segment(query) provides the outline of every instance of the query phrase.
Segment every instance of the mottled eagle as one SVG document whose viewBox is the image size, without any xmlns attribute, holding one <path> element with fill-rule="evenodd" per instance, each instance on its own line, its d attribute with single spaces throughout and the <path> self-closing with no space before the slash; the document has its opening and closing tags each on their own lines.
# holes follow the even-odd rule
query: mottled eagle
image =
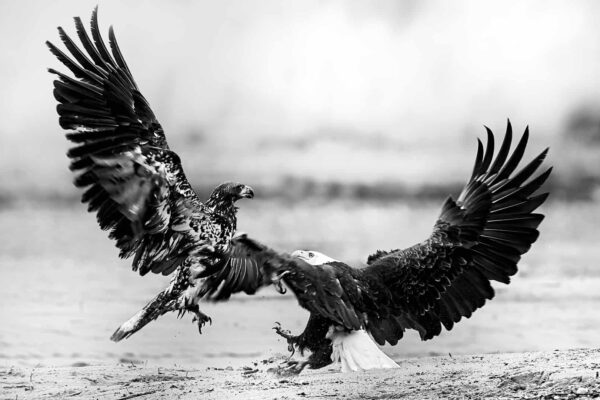
<svg viewBox="0 0 600 400">
<path fill-rule="evenodd" d="M 289 255 L 276 251 L 245 235 L 235 237 L 223 257 L 219 271 L 209 277 L 206 284 L 208 298 L 222 300 L 239 291 L 254 291 L 266 281 L 263 276 L 278 277 L 293 293 L 301 306 L 311 313 L 304 332 L 295 336 L 277 326 L 276 331 L 287 339 L 290 349 L 311 350 L 310 358 L 293 367 L 299 371 L 307 364 L 314 369 L 331 363 L 332 341 L 336 332 L 346 333 L 366 330 L 378 344 L 397 344 L 407 329 L 415 329 L 425 341 L 440 334 L 443 326 L 449 330 L 464 317 L 468 318 L 494 296 L 491 280 L 508 284 L 522 255 L 528 251 L 539 235 L 537 228 L 545 216 L 534 211 L 547 199 L 548 193 L 535 194 L 551 173 L 552 167 L 535 176 L 547 153 L 547 148 L 524 167 L 518 168 L 526 147 L 529 134 L 527 129 L 511 153 L 512 129 L 509 121 L 502 143 L 494 159 L 494 136 L 488 128 L 486 148 L 479 139 L 474 167 L 470 178 L 455 201 L 451 196 L 443 203 L 440 214 L 429 238 L 409 248 L 377 252 L 369 256 L 365 268 L 355 268 L 314 251 L 297 251 Z M 362 354 L 349 354 L 358 358 Z"/>
<path fill-rule="evenodd" d="M 72 73 L 74 77 L 49 68 L 50 73 L 59 76 L 54 82 L 54 96 L 59 103 L 57 107 L 60 126 L 69 131 L 65 137 L 76 145 L 66 153 L 71 160 L 70 169 L 76 173 L 75 186 L 84 189 L 81 201 L 88 204 L 88 211 L 96 212 L 99 225 L 115 240 L 122 258 L 133 257 L 133 270 L 145 275 L 149 272 L 166 275 L 174 273 L 170 285 L 137 314 L 114 333 L 112 339 L 116 341 L 131 335 L 147 323 L 168 311 L 193 312 L 200 328 L 211 319 L 199 310 L 198 303 L 202 289 L 202 279 L 197 280 L 197 275 L 219 260 L 216 256 L 228 251 L 236 228 L 236 201 L 243 198 L 253 198 L 253 188 L 239 183 L 227 182 L 217 186 L 205 202 L 201 202 L 186 178 L 178 155 L 169 148 L 162 128 L 138 87 L 119 49 L 112 27 L 109 31 L 110 53 L 100 34 L 96 8 L 92 14 L 90 38 L 80 18 L 75 17 L 75 25 L 83 50 L 77 46 L 61 27 L 57 29 L 70 57 L 50 42 L 45 42 L 50 50 Z"/>
</svg>

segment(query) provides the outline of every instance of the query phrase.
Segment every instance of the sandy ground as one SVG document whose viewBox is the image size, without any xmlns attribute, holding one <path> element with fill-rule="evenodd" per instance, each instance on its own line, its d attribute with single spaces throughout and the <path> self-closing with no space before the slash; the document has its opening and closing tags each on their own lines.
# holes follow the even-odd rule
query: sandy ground
<svg viewBox="0 0 600 400">
<path fill-rule="evenodd" d="M 357 373 L 344 373 L 328 371 L 306 371 L 297 376 L 287 376 L 276 373 L 280 360 L 260 360 L 240 368 L 216 368 L 194 369 L 150 367 L 123 364 L 54 368 L 4 368 L 0 370 L 1 399 L 56 398 L 91 399 L 157 399 L 166 398 L 189 399 L 303 399 L 308 398 L 379 399 L 477 399 L 485 398 L 502 399 L 584 399 L 600 397 L 600 349 L 584 349 L 566 351 L 494 354 L 421 358 L 399 361 L 400 369 L 380 370 Z"/>
</svg>

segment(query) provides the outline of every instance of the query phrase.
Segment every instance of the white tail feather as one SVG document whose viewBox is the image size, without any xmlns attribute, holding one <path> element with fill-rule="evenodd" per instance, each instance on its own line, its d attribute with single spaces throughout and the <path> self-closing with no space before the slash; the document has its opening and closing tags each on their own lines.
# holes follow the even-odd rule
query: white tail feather
<svg viewBox="0 0 600 400">
<path fill-rule="evenodd" d="M 330 329 L 327 336 L 332 342 L 333 349 L 332 356 L 332 361 L 340 365 L 342 372 L 387 368 L 400 368 L 397 364 L 383 352 L 380 349 L 365 330 L 347 332 Z"/>
</svg>

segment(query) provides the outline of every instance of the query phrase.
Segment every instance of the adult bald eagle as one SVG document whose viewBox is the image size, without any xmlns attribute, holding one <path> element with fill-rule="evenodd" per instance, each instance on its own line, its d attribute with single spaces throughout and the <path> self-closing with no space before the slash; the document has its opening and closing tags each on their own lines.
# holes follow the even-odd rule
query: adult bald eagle
<svg viewBox="0 0 600 400">
<path fill-rule="evenodd" d="M 534 212 L 547 198 L 548 193 L 535 194 L 551 173 L 551 167 L 539 175 L 533 176 L 547 154 L 548 148 L 517 171 L 529 137 L 527 128 L 511 154 L 512 129 L 509 121 L 504 139 L 494 160 L 494 135 L 487 129 L 487 144 L 485 150 L 480 140 L 472 174 L 456 201 L 451 196 L 445 201 L 431 235 L 422 242 L 404 250 L 379 251 L 368 257 L 366 268 L 355 268 L 316 252 L 298 251 L 290 255 L 278 252 L 244 235 L 235 238 L 223 258 L 221 269 L 207 280 L 207 297 L 217 300 L 225 299 L 237 291 L 254 291 L 267 280 L 261 277 L 277 275 L 295 295 L 300 305 L 311 313 L 305 330 L 296 337 L 276 326 L 276 331 L 288 340 L 290 349 L 310 350 L 311 354 L 307 361 L 294 367 L 299 371 L 307 364 L 314 369 L 331 363 L 332 341 L 339 341 L 339 333 L 366 330 L 378 344 L 388 343 L 395 345 L 407 329 L 417 330 L 424 341 L 441 334 L 442 326 L 449 330 L 464 317 L 468 317 L 495 295 L 490 281 L 495 280 L 507 284 L 517 271 L 517 263 L 538 237 L 538 227 L 545 216 Z M 341 355 L 346 359 L 362 359 L 365 342 L 358 346 L 347 346 L 349 353 Z"/>
<path fill-rule="evenodd" d="M 66 153 L 71 160 L 70 169 L 77 174 L 74 185 L 85 189 L 81 201 L 88 204 L 88 211 L 96 212 L 99 225 L 115 240 L 122 258 L 133 257 L 133 270 L 145 275 L 149 272 L 166 275 L 175 272 L 170 285 L 137 314 L 114 333 L 112 339 L 116 341 L 131 335 L 147 323 L 168 311 L 193 312 L 200 328 L 210 319 L 200 311 L 197 305 L 202 282 L 195 280 L 195 276 L 216 260 L 215 256 L 227 251 L 236 229 L 236 201 L 242 198 L 253 198 L 253 190 L 247 185 L 229 182 L 217 186 L 205 203 L 201 202 L 186 178 L 178 155 L 169 148 L 162 128 L 146 100 L 140 92 L 119 49 L 112 27 L 109 31 L 110 53 L 100 35 L 96 7 L 91 18 L 91 40 L 79 17 L 75 18 L 77 34 L 83 46 L 83 51 L 75 44 L 62 28 L 58 27 L 60 37 L 71 56 L 65 54 L 50 42 L 46 42 L 51 52 L 73 73 L 74 78 L 49 68 L 59 78 L 54 81 L 54 96 L 59 103 L 57 107 L 61 127 L 71 131 L 65 136 L 76 145 Z"/>
</svg>

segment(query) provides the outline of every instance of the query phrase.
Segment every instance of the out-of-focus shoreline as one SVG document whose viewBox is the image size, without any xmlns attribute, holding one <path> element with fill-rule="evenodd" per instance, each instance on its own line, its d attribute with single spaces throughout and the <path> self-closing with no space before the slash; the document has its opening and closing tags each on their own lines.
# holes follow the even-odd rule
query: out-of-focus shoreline
<svg viewBox="0 0 600 400">
<path fill-rule="evenodd" d="M 325 181 L 296 177 L 286 177 L 273 182 L 262 182 L 250 183 L 254 188 L 260 201 L 283 201 L 287 203 L 337 201 L 386 203 L 402 201 L 407 203 L 422 202 L 441 202 L 449 195 L 457 197 L 465 182 L 450 182 L 446 184 L 428 184 L 414 185 L 401 182 L 347 182 Z M 46 188 L 39 190 L 33 186 L 24 191 L 7 190 L 0 192 L 0 209 L 11 209 L 25 203 L 42 205 L 46 207 L 68 207 L 79 202 L 81 193 L 74 188 L 66 190 L 54 190 Z M 549 202 L 565 202 L 596 201 L 600 195 L 600 176 L 591 176 L 583 175 L 566 179 L 552 177 L 544 186 L 544 191 L 550 192 Z M 214 182 L 194 186 L 194 189 L 201 199 L 208 198 L 214 187 Z"/>
</svg>

